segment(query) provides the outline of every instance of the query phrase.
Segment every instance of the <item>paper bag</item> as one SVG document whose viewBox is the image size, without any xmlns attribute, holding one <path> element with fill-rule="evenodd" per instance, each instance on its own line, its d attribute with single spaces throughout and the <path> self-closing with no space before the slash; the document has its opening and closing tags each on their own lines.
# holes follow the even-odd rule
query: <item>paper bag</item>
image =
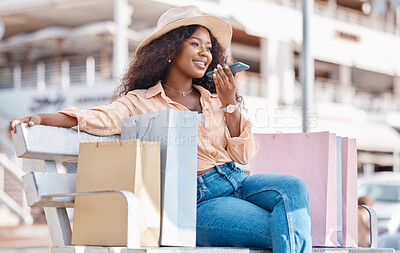
<svg viewBox="0 0 400 253">
<path fill-rule="evenodd" d="M 358 247 L 358 213 L 357 190 L 357 158 L 356 139 L 342 138 L 341 148 L 342 154 L 342 194 L 343 202 L 342 200 L 343 230 L 343 247 Z"/>
<path fill-rule="evenodd" d="M 160 146 L 158 142 L 142 142 L 138 140 L 89 143 L 80 143 L 77 175 L 76 192 L 100 191 L 105 190 L 124 190 L 133 192 L 138 197 L 141 208 L 141 246 L 158 246 L 160 234 L 160 212 L 161 208 L 160 185 Z M 79 196 L 75 198 L 75 206 L 72 237 L 72 244 L 79 245 L 120 246 L 126 246 L 127 219 L 125 199 L 114 194 Z"/>
<path fill-rule="evenodd" d="M 343 196 L 342 189 L 342 161 L 341 142 L 342 138 L 340 136 L 336 136 L 336 152 L 337 162 L 336 161 L 337 168 L 337 246 L 342 246 L 343 242 L 342 239 L 343 231 L 343 227 L 342 222 L 343 224 L 342 211 L 342 200 L 343 202 L 342 194 Z"/>
<path fill-rule="evenodd" d="M 280 134 L 254 134 L 260 146 L 260 150 L 250 164 L 251 169 L 250 174 L 264 173 L 287 174 L 296 176 L 305 181 L 309 192 L 310 200 L 311 230 L 312 242 L 313 246 L 336 246 L 337 242 L 337 170 L 336 141 L 336 135 L 328 132 L 321 132 L 317 133 L 302 133 Z"/>
<path fill-rule="evenodd" d="M 138 138 L 142 140 L 153 141 L 160 141 L 161 149 L 162 194 L 162 215 L 161 238 L 160 244 L 163 246 L 182 246 L 195 247 L 196 243 L 196 220 L 197 196 L 196 192 L 197 186 L 197 113 L 187 111 L 183 112 L 169 109 L 135 116 L 123 119 L 123 125 L 121 133 L 121 139 Z"/>
</svg>

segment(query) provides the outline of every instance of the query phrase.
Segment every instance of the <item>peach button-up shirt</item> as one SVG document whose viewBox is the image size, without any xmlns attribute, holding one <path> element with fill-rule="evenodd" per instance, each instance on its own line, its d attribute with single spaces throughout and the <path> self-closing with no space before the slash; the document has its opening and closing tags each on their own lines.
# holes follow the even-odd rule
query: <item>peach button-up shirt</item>
<svg viewBox="0 0 400 253">
<path fill-rule="evenodd" d="M 199 175 L 215 166 L 223 164 L 227 162 L 234 161 L 240 164 L 247 164 L 252 159 L 259 149 L 257 142 L 251 131 L 251 122 L 242 114 L 240 118 L 240 135 L 237 137 L 231 137 L 226 123 L 224 113 L 221 108 L 221 103 L 216 94 L 212 94 L 207 90 L 200 86 L 194 85 L 201 95 L 200 101 L 202 106 L 205 122 L 204 128 L 198 121 L 198 153 L 197 170 Z M 122 119 L 131 116 L 156 111 L 164 110 L 170 108 L 180 111 L 190 111 L 186 107 L 172 100 L 166 95 L 159 81 L 156 85 L 148 89 L 139 89 L 131 91 L 126 95 L 114 101 L 110 105 L 96 107 L 86 110 L 82 110 L 75 107 L 65 109 L 59 112 L 77 118 L 77 122 L 81 122 L 79 125 L 80 130 L 96 135 L 107 135 L 120 134 L 122 127 Z"/>
</svg>

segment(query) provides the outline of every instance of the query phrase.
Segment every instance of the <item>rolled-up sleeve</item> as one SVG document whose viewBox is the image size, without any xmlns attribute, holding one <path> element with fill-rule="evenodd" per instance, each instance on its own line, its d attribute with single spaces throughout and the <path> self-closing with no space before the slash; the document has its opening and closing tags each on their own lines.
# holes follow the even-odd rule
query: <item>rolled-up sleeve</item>
<svg viewBox="0 0 400 253">
<path fill-rule="evenodd" d="M 228 128 L 225 129 L 225 136 L 227 140 L 227 151 L 231 158 L 236 162 L 244 165 L 249 163 L 251 159 L 255 156 L 259 149 L 259 146 L 254 136 L 251 131 L 252 124 L 242 113 L 240 121 L 240 135 L 237 137 L 231 137 Z"/>
<path fill-rule="evenodd" d="M 76 107 L 67 108 L 63 110 L 58 112 L 76 118 L 79 126 L 79 130 L 84 131 L 91 134 L 102 136 L 120 134 L 122 126 L 122 119 L 131 115 L 130 111 L 128 107 L 124 102 L 125 97 L 114 101 L 108 105 L 95 107 L 87 110 L 82 110 Z M 74 126 L 73 129 L 77 130 L 78 126 Z"/>
</svg>

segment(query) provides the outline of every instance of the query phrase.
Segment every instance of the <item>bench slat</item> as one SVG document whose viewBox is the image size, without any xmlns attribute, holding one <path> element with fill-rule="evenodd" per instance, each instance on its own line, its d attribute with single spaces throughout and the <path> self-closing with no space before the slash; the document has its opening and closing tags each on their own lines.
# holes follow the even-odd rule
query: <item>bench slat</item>
<svg viewBox="0 0 400 253">
<path fill-rule="evenodd" d="M 74 206 L 74 197 L 61 197 L 54 200 L 47 200 L 42 197 L 46 195 L 57 194 L 67 194 L 75 192 L 76 180 L 76 174 L 64 174 L 52 173 L 36 172 L 32 172 L 23 176 L 22 178 L 27 200 L 29 206 L 34 207 L 55 207 L 60 208 L 62 207 L 69 208 Z"/>
<path fill-rule="evenodd" d="M 199 247 L 195 248 L 179 247 L 171 247 L 149 248 L 140 248 L 134 249 L 113 247 L 109 247 L 71 246 L 66 247 L 52 247 L 52 253 L 76 253 L 80 252 L 91 253 L 109 253 L 113 252 L 128 253 L 222 253 L 220 252 L 229 253 L 272 253 L 272 251 L 267 249 L 258 249 L 238 248 L 216 247 Z M 315 253 L 393 253 L 396 252 L 392 249 L 366 248 L 313 248 L 312 252 Z"/>
<path fill-rule="evenodd" d="M 12 135 L 17 156 L 21 158 L 37 159 L 54 161 L 77 162 L 77 158 L 79 150 L 79 142 L 97 142 L 112 141 L 120 138 L 120 135 L 104 136 L 96 136 L 84 132 L 80 132 L 78 137 L 78 131 L 69 128 L 53 127 L 41 125 L 30 127 L 25 123 L 16 126 L 16 133 Z"/>
</svg>

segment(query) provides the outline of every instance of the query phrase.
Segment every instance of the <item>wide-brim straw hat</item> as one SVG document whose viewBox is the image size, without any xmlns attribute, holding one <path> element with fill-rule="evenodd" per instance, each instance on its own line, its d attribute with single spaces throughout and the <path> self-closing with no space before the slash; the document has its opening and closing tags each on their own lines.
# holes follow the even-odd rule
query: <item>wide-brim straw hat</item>
<svg viewBox="0 0 400 253">
<path fill-rule="evenodd" d="M 232 34 L 232 28 L 230 23 L 223 19 L 215 16 L 207 15 L 203 15 L 200 9 L 196 6 L 192 5 L 186 6 L 180 6 L 172 8 L 166 11 L 159 19 L 157 25 L 157 29 L 154 33 L 149 36 L 138 46 L 136 50 L 136 54 L 145 46 L 152 42 L 152 41 L 173 30 L 182 26 L 195 25 L 199 25 L 204 27 L 208 29 L 217 40 L 222 47 L 226 50 L 231 42 Z"/>
</svg>

